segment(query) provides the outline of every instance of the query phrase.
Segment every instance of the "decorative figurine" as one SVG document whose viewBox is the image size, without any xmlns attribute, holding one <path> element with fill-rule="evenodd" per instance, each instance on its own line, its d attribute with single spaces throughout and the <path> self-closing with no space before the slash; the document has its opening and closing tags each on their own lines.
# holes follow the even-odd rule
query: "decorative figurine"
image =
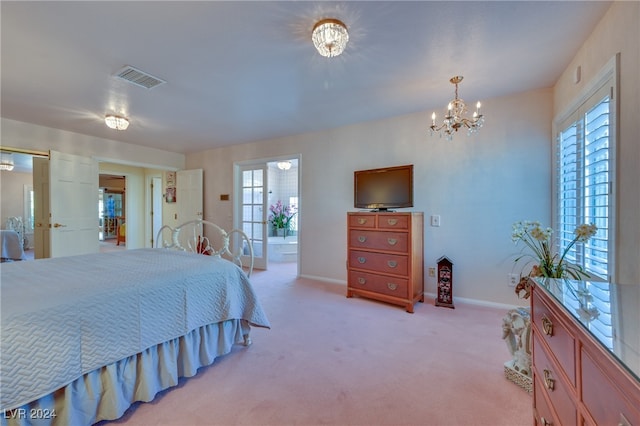
<svg viewBox="0 0 640 426">
<path fill-rule="evenodd" d="M 455 308 L 453 302 L 453 294 L 452 287 L 453 283 L 452 276 L 452 268 L 453 264 L 452 261 L 445 256 L 444 256 L 437 260 L 438 267 L 437 274 L 438 283 L 437 281 L 437 297 L 435 303 L 436 306 L 442 306 L 451 308 Z"/>
</svg>

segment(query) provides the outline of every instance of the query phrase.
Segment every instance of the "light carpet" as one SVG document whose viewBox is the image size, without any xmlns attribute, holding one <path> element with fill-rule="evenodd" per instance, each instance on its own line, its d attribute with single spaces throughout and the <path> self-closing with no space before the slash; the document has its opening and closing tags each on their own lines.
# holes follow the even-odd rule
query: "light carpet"
<svg viewBox="0 0 640 426">
<path fill-rule="evenodd" d="M 135 405 L 120 419 L 110 424 L 139 425 L 505 425 L 512 426 L 532 424 L 531 395 L 504 378 L 503 365 L 510 357 L 505 342 L 501 339 L 503 310 L 460 304 L 454 309 L 433 306 L 433 302 L 416 304 L 415 314 L 406 313 L 404 308 L 362 298 L 345 298 L 345 286 L 295 277 L 295 264 L 272 264 L 269 271 L 254 272 L 252 281 L 272 325 L 272 330 L 252 329 L 253 345 L 247 348 L 239 346 L 191 379 L 182 379 L 179 385 L 158 395 L 154 401 Z"/>
</svg>

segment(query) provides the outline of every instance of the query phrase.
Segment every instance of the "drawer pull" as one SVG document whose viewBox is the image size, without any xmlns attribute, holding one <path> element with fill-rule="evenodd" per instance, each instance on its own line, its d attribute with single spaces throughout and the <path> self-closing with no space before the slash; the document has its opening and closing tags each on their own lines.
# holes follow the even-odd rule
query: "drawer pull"
<svg viewBox="0 0 640 426">
<path fill-rule="evenodd" d="M 359 277 L 358 279 L 358 283 L 362 285 L 366 284 L 366 279 L 362 277 Z"/>
<path fill-rule="evenodd" d="M 391 268 L 396 268 L 397 266 L 397 261 L 394 261 L 391 260 L 387 261 L 388 266 Z"/>
<path fill-rule="evenodd" d="M 553 324 L 550 319 L 543 315 L 542 320 L 542 324 L 544 333 L 548 336 L 553 336 Z"/>
<path fill-rule="evenodd" d="M 359 242 L 362 243 L 366 242 L 367 238 L 366 236 L 359 236 L 358 239 Z"/>
<path fill-rule="evenodd" d="M 364 257 L 358 257 L 358 261 L 360 264 L 364 264 L 366 262 L 366 258 Z"/>
<path fill-rule="evenodd" d="M 388 238 L 388 240 L 387 240 L 389 245 L 394 246 L 396 245 L 398 240 L 394 238 Z"/>
<path fill-rule="evenodd" d="M 392 283 L 387 283 L 387 287 L 391 290 L 396 290 L 398 286 L 396 285 L 398 284 Z"/>
<path fill-rule="evenodd" d="M 546 388 L 552 391 L 554 390 L 555 385 L 555 381 L 556 380 L 551 377 L 551 371 L 546 369 L 543 370 L 544 376 L 544 383 Z"/>
<path fill-rule="evenodd" d="M 545 417 L 541 416 L 540 419 L 540 421 L 541 425 L 546 426 L 552 426 L 552 422 L 548 421 Z"/>
<path fill-rule="evenodd" d="M 367 223 L 368 219 L 364 218 L 358 218 L 358 224 L 363 225 Z"/>
<path fill-rule="evenodd" d="M 398 223 L 398 220 L 396 219 L 388 219 L 387 221 L 389 225 L 394 226 Z"/>
</svg>

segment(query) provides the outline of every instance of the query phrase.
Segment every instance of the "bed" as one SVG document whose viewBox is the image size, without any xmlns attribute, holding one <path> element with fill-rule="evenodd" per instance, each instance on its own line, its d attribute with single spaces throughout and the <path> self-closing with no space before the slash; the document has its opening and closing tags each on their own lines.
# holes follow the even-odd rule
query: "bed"
<svg viewBox="0 0 640 426">
<path fill-rule="evenodd" d="M 249 345 L 251 327 L 271 327 L 250 283 L 251 264 L 243 270 L 240 260 L 247 256 L 252 260 L 251 244 L 243 231 L 235 230 L 228 233 L 210 222 L 193 221 L 177 228 L 163 227 L 158 236 L 158 247 L 2 264 L 0 287 L 1 329 L 0 366 L 0 420 L 3 425 L 51 424 L 84 425 L 120 418 L 134 401 L 151 401 L 158 392 L 178 384 L 178 378 L 194 376 L 200 367 L 213 363 L 216 358 L 230 352 L 235 344 Z M 209 234 L 215 234 L 222 244 L 216 249 Z M 236 240 L 241 250 L 230 250 Z"/>
</svg>

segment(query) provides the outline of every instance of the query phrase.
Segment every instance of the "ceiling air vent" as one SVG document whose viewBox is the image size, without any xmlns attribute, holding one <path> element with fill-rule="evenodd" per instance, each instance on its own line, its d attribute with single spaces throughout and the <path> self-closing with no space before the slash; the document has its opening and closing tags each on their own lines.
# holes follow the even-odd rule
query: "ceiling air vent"
<svg viewBox="0 0 640 426">
<path fill-rule="evenodd" d="M 143 88 L 150 89 L 167 82 L 163 80 L 130 66 L 126 66 L 116 73 L 115 77 L 122 79 Z"/>
</svg>

